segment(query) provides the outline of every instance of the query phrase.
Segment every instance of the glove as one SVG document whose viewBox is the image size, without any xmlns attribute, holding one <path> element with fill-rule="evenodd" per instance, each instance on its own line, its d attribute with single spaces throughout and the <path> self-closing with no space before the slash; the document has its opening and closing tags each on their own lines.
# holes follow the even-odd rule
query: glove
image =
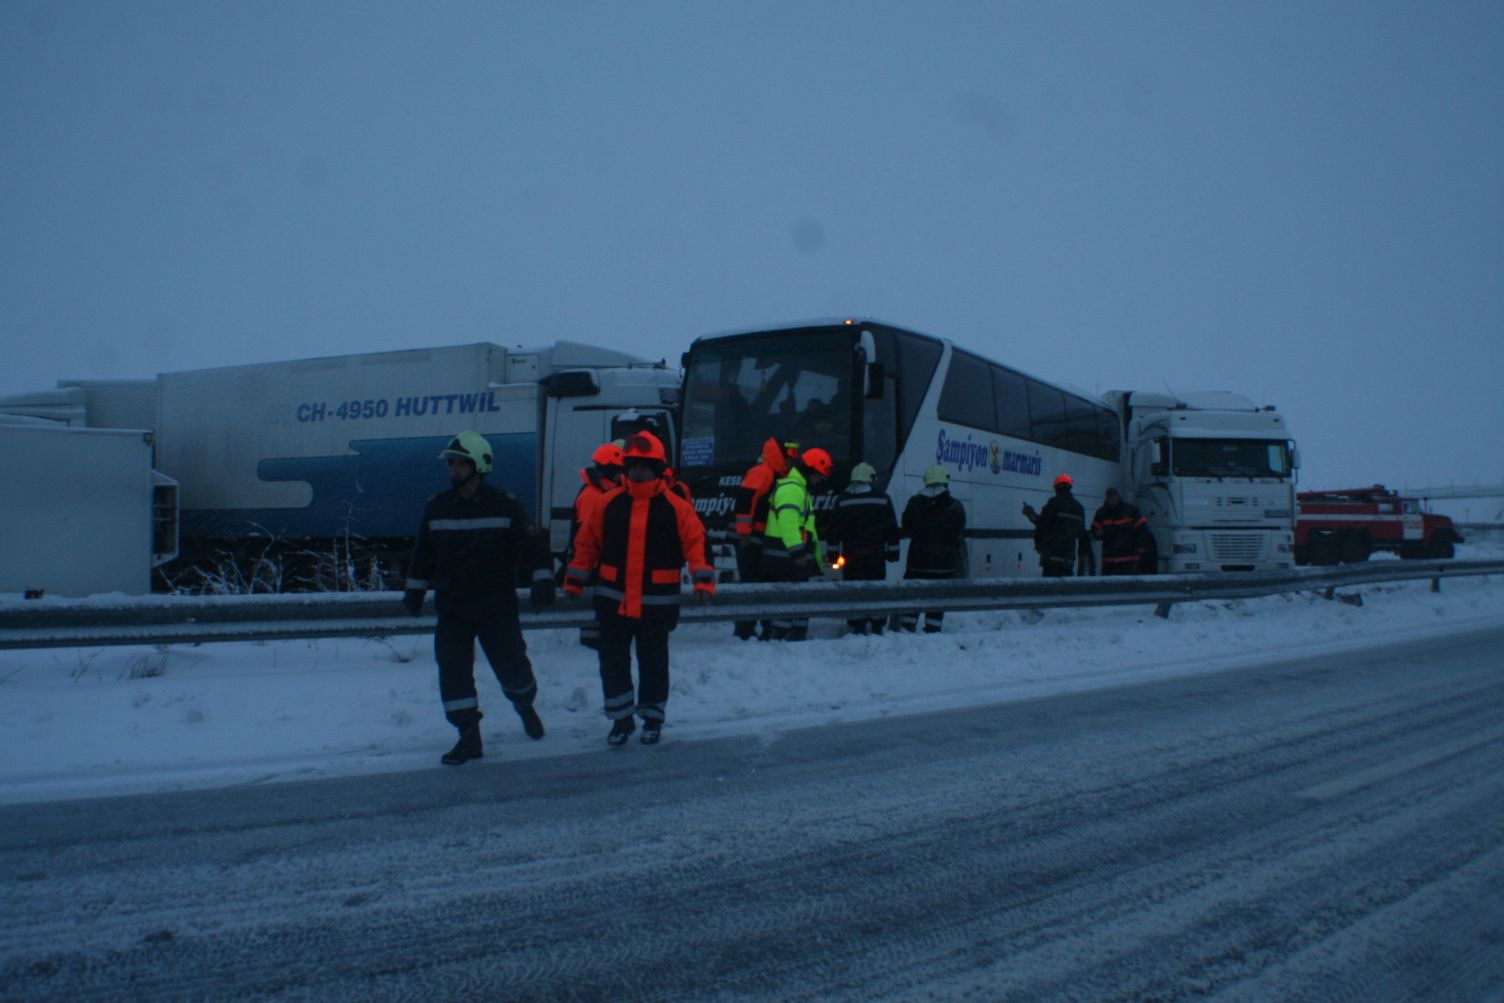
<svg viewBox="0 0 1504 1003">
<path fill-rule="evenodd" d="M 404 608 L 414 617 L 420 616 L 425 598 L 425 590 L 419 589 L 409 589 L 404 592 L 401 602 Z"/>
<path fill-rule="evenodd" d="M 555 582 L 550 578 L 548 579 L 537 579 L 532 582 L 530 596 L 530 607 L 532 612 L 537 613 L 551 606 L 555 599 Z"/>
</svg>

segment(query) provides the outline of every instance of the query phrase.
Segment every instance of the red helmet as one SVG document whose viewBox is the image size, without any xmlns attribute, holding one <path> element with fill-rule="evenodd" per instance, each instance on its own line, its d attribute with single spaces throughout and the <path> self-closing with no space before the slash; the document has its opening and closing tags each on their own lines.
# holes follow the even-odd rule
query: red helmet
<svg viewBox="0 0 1504 1003">
<path fill-rule="evenodd" d="M 624 457 L 622 448 L 612 443 L 605 443 L 597 448 L 592 455 L 592 462 L 599 467 L 614 466 L 619 467 L 623 465 Z"/>
<path fill-rule="evenodd" d="M 1062 485 L 1069 486 L 1073 486 L 1073 480 L 1068 474 L 1062 473 L 1056 477 L 1053 483 L 1057 487 Z"/>
<path fill-rule="evenodd" d="M 832 470 L 833 462 L 828 452 L 823 449 L 816 447 L 804 452 L 801 457 L 801 463 L 823 476 L 829 476 Z"/>
<path fill-rule="evenodd" d="M 642 431 L 634 433 L 627 438 L 625 447 L 622 453 L 623 461 L 634 459 L 644 459 L 656 462 L 661 467 L 667 464 L 666 451 L 661 441 L 650 432 Z"/>
</svg>

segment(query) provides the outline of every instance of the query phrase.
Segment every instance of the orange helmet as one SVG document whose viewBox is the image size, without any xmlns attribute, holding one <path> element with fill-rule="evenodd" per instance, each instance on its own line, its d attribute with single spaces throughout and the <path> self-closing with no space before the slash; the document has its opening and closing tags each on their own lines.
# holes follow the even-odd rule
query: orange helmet
<svg viewBox="0 0 1504 1003">
<path fill-rule="evenodd" d="M 828 452 L 823 449 L 816 447 L 804 452 L 800 458 L 802 463 L 822 476 L 829 476 L 832 470 L 833 462 Z"/>
<path fill-rule="evenodd" d="M 633 459 L 643 459 L 655 462 L 660 469 L 667 464 L 666 451 L 661 441 L 650 432 L 640 431 L 629 436 L 622 454 L 624 462 Z"/>
<path fill-rule="evenodd" d="M 599 467 L 607 467 L 612 466 L 619 467 L 623 465 L 624 459 L 622 448 L 612 443 L 605 443 L 597 448 L 592 455 L 592 462 Z"/>
<path fill-rule="evenodd" d="M 1053 483 L 1057 487 L 1063 485 L 1068 486 L 1073 486 L 1073 480 L 1068 474 L 1062 473 L 1056 477 Z"/>
</svg>

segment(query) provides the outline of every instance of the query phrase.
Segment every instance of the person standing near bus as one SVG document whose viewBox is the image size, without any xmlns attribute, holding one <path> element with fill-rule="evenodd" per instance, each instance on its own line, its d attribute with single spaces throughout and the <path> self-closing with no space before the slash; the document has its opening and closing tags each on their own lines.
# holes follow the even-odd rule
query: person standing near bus
<svg viewBox="0 0 1504 1003">
<path fill-rule="evenodd" d="M 780 445 L 777 439 L 771 437 L 763 443 L 761 460 L 746 472 L 735 494 L 734 526 L 738 577 L 741 582 L 761 582 L 761 564 L 770 496 L 776 481 L 787 474 L 790 461 L 797 453 L 797 443 L 787 442 Z M 757 635 L 757 621 L 747 620 L 735 622 L 734 636 L 744 641 Z M 770 623 L 764 622 L 762 626 L 765 635 L 770 629 Z"/>
<path fill-rule="evenodd" d="M 929 580 L 956 579 L 966 577 L 966 561 L 964 533 L 967 518 L 964 506 L 948 492 L 948 473 L 943 466 L 933 465 L 925 471 L 923 489 L 910 498 L 904 510 L 901 525 L 902 535 L 910 540 L 904 579 Z M 923 613 L 923 632 L 934 633 L 942 631 L 944 610 Z M 919 613 L 903 613 L 895 618 L 897 627 L 911 633 L 917 630 L 921 618 Z"/>
<path fill-rule="evenodd" d="M 793 461 L 787 474 L 777 482 L 771 494 L 765 538 L 762 570 L 764 581 L 798 583 L 807 581 L 821 574 L 823 555 L 817 531 L 811 495 L 830 474 L 833 462 L 828 452 L 820 448 L 811 448 Z M 808 636 L 808 617 L 780 617 L 772 620 L 763 639 L 801 641 Z"/>
<path fill-rule="evenodd" d="M 606 495 L 620 487 L 623 468 L 623 454 L 621 446 L 614 441 L 598 446 L 592 456 L 592 466 L 580 470 L 582 483 L 575 500 L 568 542 L 563 564 L 567 568 L 573 555 L 574 545 L 580 526 L 589 519 L 590 514 Z M 599 623 L 594 623 L 580 628 L 579 641 L 584 646 L 596 651 L 599 641 Z"/>
<path fill-rule="evenodd" d="M 1073 480 L 1068 474 L 1061 473 L 1054 481 L 1054 495 L 1038 513 L 1027 502 L 1023 507 L 1023 514 L 1033 522 L 1035 547 L 1039 554 L 1043 577 L 1070 577 L 1075 569 L 1078 543 L 1085 527 L 1085 511 L 1072 494 Z"/>
<path fill-rule="evenodd" d="M 715 590 L 714 570 L 704 559 L 704 529 L 691 505 L 667 488 L 662 476 L 668 463 L 663 445 L 651 432 L 637 432 L 626 439 L 624 487 L 606 496 L 582 526 L 564 584 L 566 593 L 577 597 L 594 580 L 594 606 L 602 629 L 598 651 L 605 715 L 613 722 L 607 744 L 621 747 L 635 730 L 634 714 L 642 719 L 641 744 L 652 745 L 660 740 L 669 692 L 669 634 L 678 623 L 680 610 L 680 574 L 685 564 L 690 567 L 696 601 L 706 602 Z M 634 693 L 631 653 L 635 642 L 639 681 Z"/>
<path fill-rule="evenodd" d="M 1127 575 L 1137 573 L 1145 548 L 1144 538 L 1147 533 L 1147 520 L 1135 506 L 1122 500 L 1116 488 L 1110 487 L 1106 489 L 1103 505 L 1095 512 L 1091 528 L 1091 535 L 1102 542 L 1102 574 L 1107 575 Z"/>
<path fill-rule="evenodd" d="M 424 509 L 408 572 L 402 604 L 414 616 L 420 615 L 427 589 L 434 589 L 437 617 L 435 648 L 441 698 L 446 719 L 459 731 L 459 741 L 440 761 L 448 766 L 483 757 L 478 700 L 474 677 L 474 650 L 477 638 L 508 700 L 512 703 L 530 739 L 544 738 L 544 726 L 534 707 L 537 686 L 519 622 L 516 589 L 520 571 L 531 574 L 531 601 L 535 611 L 553 603 L 555 585 L 547 537 L 531 522 L 517 497 L 486 484 L 483 477 L 493 469 L 493 453 L 486 439 L 474 431 L 458 433 L 440 455 L 447 463 L 452 488 L 432 498 Z"/>
<path fill-rule="evenodd" d="M 863 461 L 853 466 L 848 487 L 835 499 L 828 527 L 829 557 L 838 558 L 844 581 L 880 581 L 886 579 L 886 564 L 899 558 L 899 530 L 893 505 L 888 495 L 874 488 L 875 468 Z M 884 618 L 865 617 L 847 620 L 851 632 L 881 634 Z"/>
</svg>

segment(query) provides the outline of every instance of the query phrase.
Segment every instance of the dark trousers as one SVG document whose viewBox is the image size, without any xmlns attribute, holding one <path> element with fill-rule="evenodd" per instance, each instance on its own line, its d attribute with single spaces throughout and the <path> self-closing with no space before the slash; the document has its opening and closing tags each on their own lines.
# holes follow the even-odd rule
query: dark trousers
<svg viewBox="0 0 1504 1003">
<path fill-rule="evenodd" d="M 806 582 L 811 578 L 810 566 L 800 565 L 784 556 L 764 557 L 760 571 L 763 581 L 773 583 L 780 582 L 794 584 Z M 786 616 L 764 621 L 762 640 L 802 641 L 808 638 L 809 617 Z"/>
<path fill-rule="evenodd" d="M 1140 558 L 1136 555 L 1131 555 L 1125 558 L 1109 557 L 1104 556 L 1102 563 L 1102 572 L 1103 576 L 1120 575 L 1133 575 L 1139 573 L 1139 564 Z"/>
<path fill-rule="evenodd" d="M 474 677 L 474 648 L 478 640 L 507 698 L 518 708 L 531 707 L 536 696 L 537 686 L 518 619 L 515 594 L 507 593 L 498 596 L 463 598 L 435 595 L 437 619 L 434 647 L 439 670 L 439 686 L 446 719 L 463 732 L 474 726 L 481 720 Z"/>
<path fill-rule="evenodd" d="M 842 570 L 842 581 L 883 581 L 886 576 L 886 559 L 882 550 L 872 554 L 846 553 L 846 562 Z M 864 634 L 868 633 L 881 634 L 886 621 L 884 617 L 851 618 L 847 622 L 849 629 L 854 633 Z"/>
<path fill-rule="evenodd" d="M 904 613 L 895 615 L 893 619 L 894 628 L 914 633 L 919 627 L 923 619 L 923 630 L 930 633 L 941 632 L 943 623 L 944 610 L 925 611 L 922 616 L 918 613 Z M 904 577 L 911 580 L 948 580 L 962 577 L 958 571 L 934 571 L 910 568 L 906 570 Z"/>
<path fill-rule="evenodd" d="M 735 550 L 739 581 L 751 583 L 761 581 L 760 571 L 762 548 L 760 544 L 753 544 L 743 540 L 739 540 Z M 756 635 L 758 625 L 755 620 L 735 621 L 734 636 L 740 639 L 747 640 Z"/>
<path fill-rule="evenodd" d="M 669 623 L 641 620 L 612 614 L 601 616 L 600 646 L 598 650 L 605 714 L 613 720 L 631 717 L 634 712 L 646 722 L 662 723 L 665 719 L 666 705 L 669 693 Z M 635 641 L 638 666 L 638 683 L 634 696 L 631 650 Z"/>
</svg>

